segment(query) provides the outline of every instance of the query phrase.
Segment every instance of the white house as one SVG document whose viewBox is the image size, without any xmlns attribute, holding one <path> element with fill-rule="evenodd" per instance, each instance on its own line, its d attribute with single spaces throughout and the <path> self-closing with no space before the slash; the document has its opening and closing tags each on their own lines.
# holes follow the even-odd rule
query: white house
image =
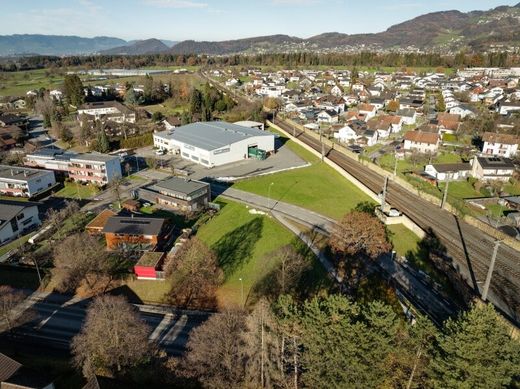
<svg viewBox="0 0 520 389">
<path fill-rule="evenodd" d="M 349 126 L 348 125 L 335 132 L 334 134 L 334 138 L 344 143 L 349 143 L 350 141 L 354 141 L 359 137 L 357 133 Z"/>
<path fill-rule="evenodd" d="M 475 111 L 474 109 L 466 105 L 462 104 L 461 104 L 457 106 L 450 109 L 449 108 L 449 113 L 452 114 L 461 115 L 459 116 L 463 119 L 467 117 L 473 118 L 476 116 Z"/>
<path fill-rule="evenodd" d="M 45 191 L 54 186 L 56 183 L 54 172 L 50 171 L 14 166 L 4 165 L 0 165 L 0 194 L 9 196 L 22 197 L 32 197 Z"/>
<path fill-rule="evenodd" d="M 414 125 L 416 122 L 417 117 L 417 113 L 414 109 L 408 108 L 406 109 L 401 109 L 397 111 L 396 115 L 401 117 L 402 118 L 402 122 L 407 125 Z"/>
<path fill-rule="evenodd" d="M 511 112 L 520 111 L 520 102 L 503 102 L 500 104 L 499 113 L 502 115 L 506 115 L 510 113 Z"/>
<path fill-rule="evenodd" d="M 59 90 L 58 90 L 54 89 L 56 90 L 51 90 L 49 93 L 50 96 L 56 100 L 60 102 L 63 97 L 63 93 Z"/>
<path fill-rule="evenodd" d="M 339 87 L 336 85 L 331 89 L 331 93 L 334 97 L 335 96 L 339 97 L 343 95 L 343 90 Z"/>
<path fill-rule="evenodd" d="M 104 101 L 100 102 L 85 103 L 78 108 L 78 120 L 84 115 L 91 120 L 108 120 L 119 123 L 129 122 L 130 123 L 135 123 L 136 119 L 136 114 L 131 109 L 116 101 Z"/>
<path fill-rule="evenodd" d="M 514 163 L 509 158 L 495 157 L 475 156 L 471 163 L 472 163 L 472 168 L 471 175 L 478 179 L 486 181 L 495 180 L 508 181 L 513 175 L 515 168 Z"/>
<path fill-rule="evenodd" d="M 422 153 L 437 153 L 440 141 L 439 135 L 437 133 L 433 133 L 420 131 L 407 131 L 404 136 L 404 150 L 411 151 L 416 151 Z"/>
<path fill-rule="evenodd" d="M 318 113 L 317 117 L 317 121 L 320 123 L 327 123 L 331 124 L 336 123 L 339 121 L 339 116 L 337 112 L 333 110 L 323 110 Z"/>
<path fill-rule="evenodd" d="M 32 228 L 41 224 L 39 217 L 38 207 L 37 203 L 6 200 L 0 200 L 0 244 L 4 244 L 23 234 Z"/>
<path fill-rule="evenodd" d="M 503 157 L 508 158 L 514 157 L 517 153 L 520 140 L 517 136 L 510 134 L 501 134 L 495 133 L 487 132 L 483 134 L 482 139 L 484 143 L 482 150 L 483 154 Z"/>
<path fill-rule="evenodd" d="M 182 158 L 210 168 L 240 161 L 250 158 L 256 158 L 260 155 L 272 154 L 275 150 L 275 135 L 269 132 L 224 122 L 201 122 L 179 127 L 169 131 L 164 131 L 154 134 L 154 146 L 172 153 L 179 154 Z"/>
<path fill-rule="evenodd" d="M 365 115 L 365 121 L 367 121 L 374 117 L 375 117 L 376 113 L 377 113 L 377 109 L 374 105 L 370 104 L 362 104 L 358 105 L 358 112 L 361 114 Z"/>
<path fill-rule="evenodd" d="M 446 181 L 449 177 L 449 180 L 457 180 L 466 179 L 470 175 L 471 169 L 471 163 L 453 163 L 451 164 L 430 164 L 425 167 L 425 172 L 432 177 L 439 181 Z"/>
</svg>

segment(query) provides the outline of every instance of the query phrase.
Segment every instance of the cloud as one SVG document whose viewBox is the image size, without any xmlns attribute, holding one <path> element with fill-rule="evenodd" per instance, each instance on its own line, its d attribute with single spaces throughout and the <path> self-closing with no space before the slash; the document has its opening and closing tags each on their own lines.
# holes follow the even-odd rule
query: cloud
<svg viewBox="0 0 520 389">
<path fill-rule="evenodd" d="M 189 0 L 145 0 L 145 3 L 149 5 L 158 7 L 163 8 L 174 8 L 181 9 L 192 8 L 199 9 L 208 7 L 208 4 Z"/>
<path fill-rule="evenodd" d="M 321 0 L 272 0 L 273 5 L 288 5 L 297 6 L 297 5 L 301 6 L 310 5 L 314 5 L 318 4 L 322 2 Z"/>
</svg>

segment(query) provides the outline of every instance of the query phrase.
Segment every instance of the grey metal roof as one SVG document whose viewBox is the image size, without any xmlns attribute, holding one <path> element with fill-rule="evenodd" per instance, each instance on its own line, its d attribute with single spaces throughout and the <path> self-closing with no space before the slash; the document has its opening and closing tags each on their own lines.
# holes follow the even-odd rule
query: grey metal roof
<svg viewBox="0 0 520 389">
<path fill-rule="evenodd" d="M 14 180 L 25 181 L 31 178 L 34 178 L 44 176 L 48 174 L 52 174 L 54 173 L 44 170 L 34 169 L 16 166 L 0 165 L 0 179 L 7 179 Z"/>
<path fill-rule="evenodd" d="M 470 163 L 448 163 L 446 164 L 434 164 L 432 165 L 438 173 L 453 172 L 468 171 L 472 169 Z"/>
<path fill-rule="evenodd" d="M 152 185 L 152 189 L 156 188 L 160 190 L 163 189 L 183 194 L 188 195 L 198 190 L 209 186 L 209 184 L 200 181 L 185 179 L 177 177 L 172 177 L 165 180 L 157 182 L 155 185 Z"/>
<path fill-rule="evenodd" d="M 199 122 L 179 127 L 175 129 L 161 132 L 156 135 L 166 139 L 170 139 L 205 150 L 212 151 L 249 138 L 259 136 L 274 136 L 273 134 L 253 128 L 245 127 L 225 122 Z"/>
<path fill-rule="evenodd" d="M 113 233 L 131 235 L 154 235 L 156 236 L 160 234 L 167 219 L 158 218 L 130 217 L 112 216 L 108 219 L 103 229 L 103 233 Z"/>
</svg>

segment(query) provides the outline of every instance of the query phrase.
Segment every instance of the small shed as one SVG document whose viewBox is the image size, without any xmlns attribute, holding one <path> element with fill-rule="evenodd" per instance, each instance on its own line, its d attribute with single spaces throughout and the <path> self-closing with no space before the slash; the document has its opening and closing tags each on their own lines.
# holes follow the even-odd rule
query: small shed
<svg viewBox="0 0 520 389">
<path fill-rule="evenodd" d="M 141 207 L 141 205 L 139 201 L 132 199 L 126 199 L 122 204 L 122 208 L 132 212 L 138 212 Z"/>
<path fill-rule="evenodd" d="M 134 272 L 137 278 L 141 280 L 154 280 L 163 279 L 162 274 L 162 268 L 166 254 L 165 252 L 145 252 L 134 267 Z"/>
</svg>

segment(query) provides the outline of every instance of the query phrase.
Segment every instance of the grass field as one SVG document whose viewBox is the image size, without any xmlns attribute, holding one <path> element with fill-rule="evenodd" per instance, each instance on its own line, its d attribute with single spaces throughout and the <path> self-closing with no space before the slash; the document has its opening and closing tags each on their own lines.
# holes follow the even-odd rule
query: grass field
<svg viewBox="0 0 520 389">
<path fill-rule="evenodd" d="M 276 263 L 268 261 L 267 254 L 287 244 L 295 243 L 298 239 L 288 230 L 269 217 L 250 214 L 248 210 L 243 204 L 226 201 L 221 201 L 223 206 L 219 214 L 199 229 L 197 236 L 215 251 L 225 275 L 225 282 L 217 291 L 218 304 L 222 307 L 228 307 L 250 303 L 255 300 L 255 291 Z M 305 281 L 306 287 L 319 289 L 323 286 L 327 285 L 325 272 L 315 259 L 313 261 L 314 265 L 310 275 Z M 243 302 L 242 299 L 242 284 L 243 286 Z"/>
<path fill-rule="evenodd" d="M 140 280 L 134 279 L 136 280 L 130 280 L 125 282 L 125 286 L 129 288 L 138 299 L 144 303 L 155 304 L 160 304 L 165 302 L 164 296 L 171 290 L 171 286 L 169 281 L 160 281 Z"/>
<path fill-rule="evenodd" d="M 87 199 L 92 197 L 99 193 L 99 189 L 92 185 L 84 185 L 77 183 L 65 183 L 64 188 L 59 191 L 55 193 L 55 197 L 69 198 L 76 199 Z"/>
<path fill-rule="evenodd" d="M 390 240 L 393 246 L 393 248 L 399 256 L 405 256 L 409 252 L 414 252 L 417 250 L 420 239 L 418 236 L 402 224 L 398 224 L 394 225 L 386 226 L 390 232 Z"/>
<path fill-rule="evenodd" d="M 274 201 L 281 201 L 298 205 L 337 219 L 341 217 L 361 202 L 371 200 L 363 192 L 329 166 L 322 162 L 314 155 L 297 144 L 289 140 L 284 145 L 313 165 L 308 167 L 250 179 L 238 182 L 234 186 L 235 188 L 265 196 L 269 196 Z"/>
<path fill-rule="evenodd" d="M 17 239 L 1 247 L 0 248 L 0 256 L 4 255 L 5 254 L 9 251 L 18 248 L 28 241 L 35 233 L 33 233 L 35 232 L 28 234 Z"/>
</svg>

